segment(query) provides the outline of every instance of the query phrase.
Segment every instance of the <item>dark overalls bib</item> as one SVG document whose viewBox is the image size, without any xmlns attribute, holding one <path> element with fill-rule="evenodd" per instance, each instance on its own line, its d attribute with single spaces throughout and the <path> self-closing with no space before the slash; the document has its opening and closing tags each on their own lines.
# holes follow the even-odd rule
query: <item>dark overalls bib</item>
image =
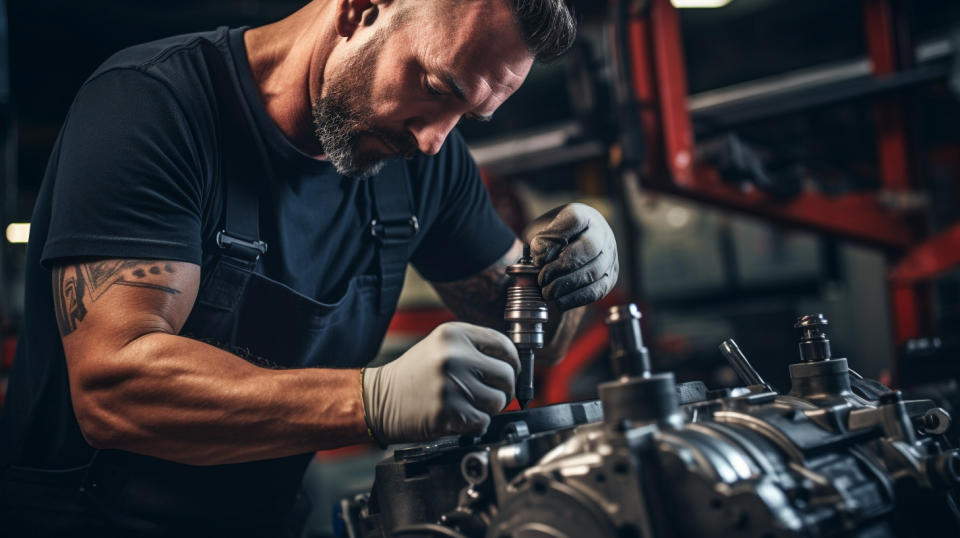
<svg viewBox="0 0 960 538">
<path fill-rule="evenodd" d="M 356 231 L 358 241 L 365 241 L 378 250 L 379 274 L 353 276 L 343 296 L 331 304 L 319 302 L 257 272 L 258 261 L 268 248 L 259 235 L 259 193 L 269 173 L 260 163 L 267 163 L 263 142 L 250 130 L 249 109 L 228 84 L 230 99 L 224 99 L 220 112 L 223 143 L 257 151 L 222 151 L 221 154 L 249 155 L 251 159 L 220 163 L 226 190 L 225 229 L 216 235 L 211 263 L 204 262 L 198 298 L 181 334 L 223 347 L 259 365 L 272 368 L 361 367 L 374 358 L 395 308 L 409 256 L 408 242 L 418 231 L 406 164 L 396 160 L 386 165 L 403 168 L 403 181 L 372 179 L 373 219 L 366 228 Z M 190 466 L 121 451 L 98 450 L 89 466 L 67 473 L 19 477 L 29 482 L 49 482 L 41 500 L 64 508 L 65 528 L 73 517 L 84 530 L 96 529 L 100 535 L 145 536 L 297 536 L 302 518 L 293 517 L 300 481 L 312 454 L 239 464 L 208 466 Z"/>
</svg>

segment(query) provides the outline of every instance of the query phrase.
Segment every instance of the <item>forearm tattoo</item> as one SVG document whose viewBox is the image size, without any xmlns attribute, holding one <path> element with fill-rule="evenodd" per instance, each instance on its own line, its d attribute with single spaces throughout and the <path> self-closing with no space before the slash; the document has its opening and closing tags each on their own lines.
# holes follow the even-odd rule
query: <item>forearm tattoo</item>
<svg viewBox="0 0 960 538">
<path fill-rule="evenodd" d="M 506 289 L 510 281 L 505 271 L 506 266 L 516 263 L 522 254 L 522 246 L 518 241 L 499 261 L 478 274 L 463 280 L 446 283 L 433 283 L 435 288 L 445 303 L 459 319 L 503 331 L 508 327 L 503 317 L 506 300 Z M 550 309 L 550 321 L 544 328 L 547 345 L 536 355 L 550 365 L 565 355 L 581 323 L 585 309 L 581 307 L 561 313 L 553 303 L 547 302 Z"/>
<path fill-rule="evenodd" d="M 458 318 L 469 322 L 501 330 L 506 328 L 503 316 L 506 299 L 505 294 L 509 279 L 505 272 L 505 267 L 516 262 L 523 252 L 518 248 L 512 248 L 499 261 L 472 277 L 463 280 L 445 283 L 435 283 L 434 287 L 441 296 L 447 307 L 451 309 Z"/>
<path fill-rule="evenodd" d="M 146 281 L 150 275 L 154 276 L 176 272 L 175 268 L 168 263 L 146 260 L 106 260 L 66 266 L 59 266 L 53 269 L 53 298 L 55 315 L 61 337 L 74 332 L 87 313 L 87 305 L 97 300 L 111 287 L 115 285 L 130 286 L 151 289 L 174 295 L 181 293 L 180 290 Z"/>
</svg>

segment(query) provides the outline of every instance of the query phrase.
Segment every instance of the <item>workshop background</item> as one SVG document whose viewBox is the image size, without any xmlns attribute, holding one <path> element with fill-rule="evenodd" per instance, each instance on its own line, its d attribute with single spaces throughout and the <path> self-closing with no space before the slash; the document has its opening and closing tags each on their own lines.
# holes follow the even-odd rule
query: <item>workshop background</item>
<svg viewBox="0 0 960 538">
<path fill-rule="evenodd" d="M 619 288 L 600 306 L 594 307 L 567 358 L 557 365 L 539 365 L 536 405 L 595 397 L 595 384 L 609 376 L 602 306 L 632 300 L 640 304 L 655 369 L 676 371 L 679 381 L 701 379 L 711 386 L 733 385 L 736 377 L 716 348 L 723 339 L 734 337 L 759 371 L 777 388 L 786 389 L 786 365 L 797 358 L 793 321 L 801 314 L 822 312 L 828 317 L 835 356 L 846 356 L 860 373 L 920 394 L 934 394 L 956 402 L 960 326 L 960 3 L 955 0 L 585 0 L 572 2 L 582 23 L 576 48 L 560 60 L 534 69 L 525 85 L 485 124 L 466 122 L 461 128 L 479 164 L 496 207 L 510 225 L 519 230 L 527 220 L 560 203 L 579 200 L 598 207 L 613 224 L 622 253 Z M 29 218 L 50 151 L 75 92 L 98 64 L 123 47 L 174 34 L 275 21 L 299 8 L 304 1 L 208 0 L 123 1 L 119 0 L 0 0 L 0 220 L 6 236 L 0 249 L 0 402 L 10 367 L 23 308 L 23 271 Z M 317 537 L 330 533 L 333 504 L 345 493 L 369 489 L 374 462 L 383 454 L 366 446 L 319 453 L 306 481 L 316 507 L 308 534 Z M 379 362 L 396 356 L 440 323 L 451 318 L 429 286 L 411 271 Z"/>
</svg>

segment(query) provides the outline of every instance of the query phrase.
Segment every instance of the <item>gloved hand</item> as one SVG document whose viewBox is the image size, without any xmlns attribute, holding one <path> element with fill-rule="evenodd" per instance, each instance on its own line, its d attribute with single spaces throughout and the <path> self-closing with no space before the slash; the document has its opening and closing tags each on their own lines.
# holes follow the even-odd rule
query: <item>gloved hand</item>
<svg viewBox="0 0 960 538">
<path fill-rule="evenodd" d="M 555 208 L 534 220 L 523 232 L 524 241 L 529 244 L 534 263 L 542 268 L 538 277 L 544 298 L 553 302 L 564 311 L 600 300 L 615 286 L 619 273 L 619 265 L 615 237 L 608 223 L 596 209 L 582 203 L 572 203 Z"/>
<path fill-rule="evenodd" d="M 446 435 L 484 432 L 490 423 L 490 415 L 500 412 L 514 397 L 515 381 L 520 365 L 516 347 L 505 335 L 494 330 L 465 323 L 452 322 L 441 325 L 397 359 L 381 367 L 368 368 L 364 371 L 362 383 L 363 403 L 368 424 L 375 438 L 382 443 L 423 441 Z"/>
</svg>

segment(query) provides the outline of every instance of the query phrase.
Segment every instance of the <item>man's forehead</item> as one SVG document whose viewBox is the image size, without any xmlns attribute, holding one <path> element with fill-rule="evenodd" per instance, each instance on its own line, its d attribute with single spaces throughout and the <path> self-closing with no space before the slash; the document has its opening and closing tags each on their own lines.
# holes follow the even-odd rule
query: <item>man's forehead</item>
<svg viewBox="0 0 960 538">
<path fill-rule="evenodd" d="M 477 92 L 497 94 L 509 94 L 516 90 L 524 81 L 530 66 L 522 63 L 514 65 L 491 58 L 481 64 L 461 61 L 446 61 L 441 57 L 435 57 L 422 60 L 424 68 L 447 84 L 455 94 L 462 93 L 465 99 L 471 100 Z"/>
<path fill-rule="evenodd" d="M 454 91 L 461 89 L 468 101 L 475 102 L 478 94 L 499 102 L 516 91 L 525 79 L 533 62 L 533 56 L 528 50 L 505 3 L 494 2 L 500 9 L 487 10 L 485 15 L 481 9 L 470 10 L 466 13 L 458 13 L 458 23 L 453 27 L 447 24 L 437 25 L 435 19 L 430 29 L 422 28 L 414 33 L 422 42 L 419 48 L 421 62 L 428 71 L 444 80 Z M 484 6 L 484 2 L 468 3 L 464 6 Z"/>
</svg>

